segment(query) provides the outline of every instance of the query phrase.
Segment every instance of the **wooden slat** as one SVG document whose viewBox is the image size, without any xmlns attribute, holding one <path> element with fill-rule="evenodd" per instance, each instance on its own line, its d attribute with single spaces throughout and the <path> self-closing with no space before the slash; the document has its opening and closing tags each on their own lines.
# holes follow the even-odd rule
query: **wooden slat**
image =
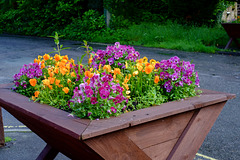
<svg viewBox="0 0 240 160">
<path fill-rule="evenodd" d="M 102 158 L 84 143 L 80 139 L 82 133 L 85 129 L 87 127 L 86 122 L 82 123 L 75 121 L 73 117 L 69 117 L 67 112 L 57 109 L 47 105 L 38 104 L 38 103 L 29 102 L 28 98 L 18 94 L 6 89 L 0 89 L 0 106 L 4 107 L 4 108 L 16 118 L 23 123 L 35 133 L 50 145 L 60 152 L 72 159 L 77 159 L 80 155 L 84 159 L 92 159 L 97 160 Z"/>
<path fill-rule="evenodd" d="M 163 143 L 172 139 L 174 139 L 179 138 L 185 128 L 190 120 L 193 114 L 193 111 L 189 111 L 191 112 L 188 112 L 169 117 L 154 121 L 146 123 L 141 125 L 135 126 L 129 129 L 126 129 L 125 132 L 128 136 L 138 147 L 142 149 L 158 144 Z"/>
<path fill-rule="evenodd" d="M 80 136 L 87 126 L 85 119 L 84 122 L 78 121 L 73 121 L 74 117 L 69 116 L 69 113 L 66 112 L 52 107 L 47 105 L 36 103 L 30 102 L 28 98 L 24 96 L 6 89 L 0 89 L 0 104 L 7 110 L 12 109 L 16 110 L 20 112 L 26 116 L 32 117 L 41 121 L 42 121 L 49 124 L 48 125 L 65 132 L 70 135 L 71 135 L 75 138 L 80 139 L 81 136 Z M 9 107 L 4 107 L 5 106 L 6 106 L 9 105 Z M 90 120 L 87 121 L 90 122 Z"/>
<path fill-rule="evenodd" d="M 178 139 L 179 138 L 175 138 L 175 139 L 170 140 L 163 143 L 159 144 L 143 149 L 144 152 L 153 160 L 166 160 L 169 154 L 176 143 Z"/>
<path fill-rule="evenodd" d="M 217 118 L 220 113 L 226 102 L 227 101 L 220 103 L 209 106 L 210 107 L 201 108 L 199 112 L 197 113 L 196 111 L 196 114 L 187 127 L 179 139 L 177 143 L 171 152 L 170 156 L 167 158 L 170 160 L 174 159 L 175 160 L 180 160 L 184 159 L 189 160 L 193 159 L 198 150 L 203 142 L 206 136 L 210 130 Z"/>
<path fill-rule="evenodd" d="M 4 129 L 2 115 L 2 111 L 0 106 L 0 147 L 4 146 L 5 144 L 4 133 Z"/>
<path fill-rule="evenodd" d="M 0 84 L 0 88 L 9 89 L 11 89 L 13 87 L 13 83 L 9 83 L 7 84 Z"/>
<path fill-rule="evenodd" d="M 106 135 L 93 138 L 83 141 L 95 151 L 101 155 L 103 159 L 108 160 L 121 160 L 125 159 L 130 160 L 150 160 L 150 157 L 149 157 L 131 141 L 128 137 L 123 131 L 118 131 L 120 132 L 115 132 L 107 134 Z"/>
<path fill-rule="evenodd" d="M 159 119 L 165 117 L 192 110 L 203 107 L 205 107 L 212 104 L 217 103 L 224 101 L 225 101 L 232 96 L 228 96 L 224 93 L 220 93 L 220 92 L 216 94 L 203 94 L 199 96 L 188 98 L 183 101 L 177 101 L 165 103 L 159 106 L 155 106 L 123 114 L 118 117 L 113 117 L 110 119 L 103 119 L 91 121 L 91 122 L 88 127 L 83 133 L 82 135 L 82 139 L 86 139 L 97 136 L 112 132 L 118 130 L 126 128 L 151 121 Z M 204 93 L 208 90 L 204 90 L 204 92 L 202 93 Z"/>
</svg>

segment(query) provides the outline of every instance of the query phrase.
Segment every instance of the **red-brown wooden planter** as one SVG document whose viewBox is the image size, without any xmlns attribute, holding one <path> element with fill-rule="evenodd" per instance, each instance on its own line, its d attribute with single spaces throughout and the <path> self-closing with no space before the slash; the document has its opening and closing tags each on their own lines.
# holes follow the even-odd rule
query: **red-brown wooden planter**
<svg viewBox="0 0 240 160">
<path fill-rule="evenodd" d="M 233 40 L 240 49 L 240 45 L 237 39 L 239 39 L 240 37 L 240 24 L 236 23 L 222 23 L 222 25 L 225 30 L 230 38 L 230 39 L 225 47 L 225 49 L 228 49 L 232 42 Z"/>
<path fill-rule="evenodd" d="M 111 117 L 110 119 L 90 120 L 71 117 L 68 113 L 50 106 L 37 103 L 30 102 L 28 98 L 11 91 L 7 86 L 0 88 L 0 105 L 44 140 L 47 144 L 37 159 L 54 159 L 56 155 L 60 152 L 72 159 L 80 159 L 95 160 L 99 159 L 114 160 L 129 159 L 134 160 L 138 160 L 157 159 L 155 160 L 168 159 L 180 160 L 187 159 L 193 159 L 194 157 L 228 99 L 232 99 L 236 95 L 206 90 L 202 90 L 203 92 L 200 96 L 189 98 L 185 100 L 166 103 L 161 105 L 148 108 L 123 114 L 117 117 Z"/>
</svg>

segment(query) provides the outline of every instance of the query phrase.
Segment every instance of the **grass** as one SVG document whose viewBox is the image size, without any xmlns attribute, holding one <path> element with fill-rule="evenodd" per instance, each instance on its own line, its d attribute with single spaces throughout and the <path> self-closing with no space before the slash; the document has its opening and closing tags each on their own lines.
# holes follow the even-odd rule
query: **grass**
<svg viewBox="0 0 240 160">
<path fill-rule="evenodd" d="M 12 140 L 12 138 L 10 137 L 5 137 L 5 143 L 11 142 Z"/>
<path fill-rule="evenodd" d="M 163 24 L 147 23 L 142 23 L 138 25 L 132 25 L 127 29 L 120 29 L 110 32 L 106 32 L 98 36 L 93 39 L 94 42 L 113 43 L 117 41 L 122 44 L 135 45 L 140 45 L 148 47 L 157 47 L 162 48 L 179 50 L 195 52 L 202 52 L 213 53 L 219 50 L 218 46 L 225 46 L 229 39 L 226 33 L 220 24 L 214 27 L 201 26 L 201 27 L 194 26 L 181 25 L 177 23 L 169 21 Z"/>
</svg>

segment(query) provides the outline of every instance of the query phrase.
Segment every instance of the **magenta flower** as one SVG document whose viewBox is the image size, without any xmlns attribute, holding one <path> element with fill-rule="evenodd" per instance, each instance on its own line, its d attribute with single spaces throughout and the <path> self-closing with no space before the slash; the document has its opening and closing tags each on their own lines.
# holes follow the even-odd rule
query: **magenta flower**
<svg viewBox="0 0 240 160">
<path fill-rule="evenodd" d="M 91 104 L 97 104 L 98 102 L 96 97 L 91 97 Z"/>
<path fill-rule="evenodd" d="M 100 87 L 99 90 L 100 97 L 103 99 L 107 99 L 108 98 L 110 93 L 106 88 L 102 87 Z"/>
<path fill-rule="evenodd" d="M 111 111 L 114 113 L 118 112 L 117 111 L 117 109 L 113 107 L 111 107 Z"/>
<path fill-rule="evenodd" d="M 85 88 L 85 92 L 87 97 L 91 97 L 93 95 L 93 91 L 90 86 L 86 86 Z"/>
</svg>

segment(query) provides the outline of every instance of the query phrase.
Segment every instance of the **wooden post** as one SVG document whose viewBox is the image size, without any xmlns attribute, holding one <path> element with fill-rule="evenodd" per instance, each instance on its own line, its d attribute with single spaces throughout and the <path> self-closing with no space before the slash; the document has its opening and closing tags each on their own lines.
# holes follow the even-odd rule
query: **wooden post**
<svg viewBox="0 0 240 160">
<path fill-rule="evenodd" d="M 55 149 L 53 148 L 48 144 L 47 144 L 43 150 L 37 158 L 36 160 L 52 160 L 56 157 L 59 152 Z"/>
<path fill-rule="evenodd" d="M 0 147 L 4 146 L 5 144 L 4 134 L 4 130 L 2 118 L 2 111 L 0 106 Z"/>
</svg>

